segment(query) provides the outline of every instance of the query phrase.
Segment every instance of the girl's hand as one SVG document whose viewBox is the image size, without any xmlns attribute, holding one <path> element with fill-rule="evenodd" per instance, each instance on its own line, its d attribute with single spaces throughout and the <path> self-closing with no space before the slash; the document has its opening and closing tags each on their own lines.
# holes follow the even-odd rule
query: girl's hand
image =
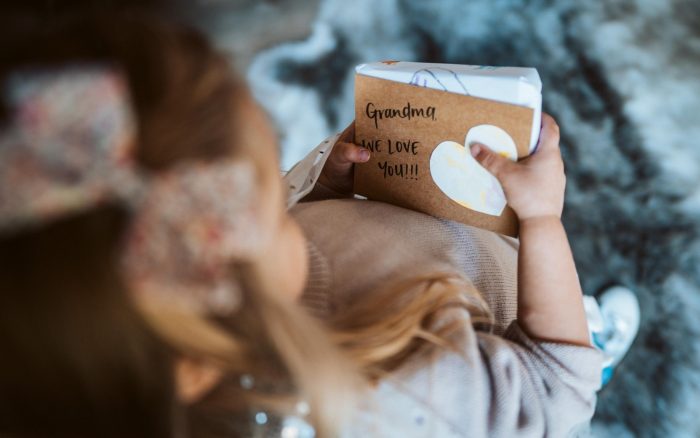
<svg viewBox="0 0 700 438">
<path fill-rule="evenodd" d="M 322 184 L 338 193 L 345 195 L 349 195 L 353 194 L 354 173 L 354 164 L 367 162 L 370 158 L 370 154 L 368 150 L 353 143 L 354 139 L 354 121 L 345 129 L 339 138 L 325 164 L 318 181 Z"/>
<path fill-rule="evenodd" d="M 502 186 L 508 203 L 522 221 L 534 218 L 551 217 L 561 218 L 563 208 L 566 179 L 559 146 L 559 128 L 555 120 L 548 114 L 542 112 L 542 124 L 539 142 L 535 153 L 528 157 L 516 163 L 492 151 L 482 144 L 471 144 L 471 153 L 479 163 L 498 179 Z"/>
</svg>

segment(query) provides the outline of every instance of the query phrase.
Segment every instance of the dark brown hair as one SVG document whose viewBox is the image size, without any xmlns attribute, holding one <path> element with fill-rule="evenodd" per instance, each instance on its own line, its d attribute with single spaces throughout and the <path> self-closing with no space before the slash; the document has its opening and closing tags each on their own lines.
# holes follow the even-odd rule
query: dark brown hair
<svg viewBox="0 0 700 438">
<path fill-rule="evenodd" d="M 171 437 L 184 429 L 175 399 L 172 369 L 173 354 L 134 308 L 116 270 L 119 245 L 129 219 L 128 213 L 117 205 L 107 205 L 33 229 L 0 237 L 0 420 L 0 436 L 86 436 Z M 0 65 L 0 80 L 15 70 L 25 68 L 49 68 L 78 63 L 108 63 L 122 70 L 129 81 L 132 101 L 139 122 L 138 161 L 148 170 L 161 170 L 182 160 L 209 160 L 229 152 L 234 93 L 237 85 L 227 64 L 198 33 L 156 17 L 151 11 L 131 8 L 127 10 L 92 8 L 64 13 L 28 15 L 26 10 L 19 8 L 3 16 L 2 61 Z M 9 120 L 6 108 L 1 118 Z"/>
</svg>

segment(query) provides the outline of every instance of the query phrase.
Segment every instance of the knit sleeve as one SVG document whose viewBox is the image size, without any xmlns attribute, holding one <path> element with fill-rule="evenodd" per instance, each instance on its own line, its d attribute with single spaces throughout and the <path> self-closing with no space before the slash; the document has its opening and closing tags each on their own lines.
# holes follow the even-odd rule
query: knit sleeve
<svg viewBox="0 0 700 438">
<path fill-rule="evenodd" d="M 315 148 L 296 164 L 287 172 L 283 172 L 283 181 L 287 188 L 287 208 L 290 209 L 299 202 L 304 202 L 337 199 L 353 198 L 353 194 L 342 194 L 326 186 L 319 182 L 319 177 L 327 160 L 336 144 L 341 134 L 335 134 L 325 139 Z"/>
<path fill-rule="evenodd" d="M 561 438 L 572 437 L 588 428 L 596 404 L 596 392 L 599 388 L 602 359 L 600 352 L 588 347 L 539 341 L 531 338 L 514 321 L 508 328 L 504 337 L 473 330 L 467 316 L 463 329 L 456 333 L 451 348 L 436 348 L 426 357 L 410 361 L 380 384 L 374 393 L 368 411 L 372 413 L 363 417 L 367 424 L 356 424 L 348 436 L 368 436 L 367 430 L 381 430 L 382 434 L 374 436 L 526 438 Z"/>
<path fill-rule="evenodd" d="M 491 400 L 486 420 L 487 435 L 492 437 L 523 436 L 565 437 L 588 424 L 594 412 L 597 390 L 600 389 L 602 361 L 601 353 L 593 348 L 562 343 L 546 342 L 530 338 L 515 320 L 508 328 L 503 337 L 475 332 L 477 339 L 474 354 L 478 354 L 488 386 L 484 388 L 487 399 Z"/>
<path fill-rule="evenodd" d="M 303 199 L 315 191 L 317 198 L 324 188 L 316 189 L 318 179 L 327 160 L 340 135 L 336 134 L 325 139 L 287 172 L 283 174 L 283 181 L 287 188 L 287 209 L 291 208 Z"/>
</svg>

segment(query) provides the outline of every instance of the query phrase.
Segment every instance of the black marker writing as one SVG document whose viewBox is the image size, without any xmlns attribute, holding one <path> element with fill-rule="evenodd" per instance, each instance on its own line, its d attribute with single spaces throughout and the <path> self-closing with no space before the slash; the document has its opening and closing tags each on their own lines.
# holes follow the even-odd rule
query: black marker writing
<svg viewBox="0 0 700 438">
<path fill-rule="evenodd" d="M 375 128 L 378 128 L 379 120 L 395 118 L 401 118 L 409 120 L 416 118 L 422 118 L 436 120 L 436 107 L 430 106 L 422 108 L 416 108 L 412 107 L 410 102 L 401 108 L 384 108 L 386 109 L 376 108 L 372 102 L 368 102 L 366 106 L 366 116 L 374 121 Z"/>
<path fill-rule="evenodd" d="M 383 171 L 383 175 L 385 179 L 389 177 L 402 177 L 406 179 L 411 179 L 418 180 L 418 164 L 390 164 L 386 161 L 378 162 L 379 169 Z"/>
<path fill-rule="evenodd" d="M 381 140 L 371 140 L 365 141 L 366 140 L 361 140 L 361 146 L 368 149 L 369 151 L 374 152 L 382 152 L 381 147 Z"/>
<path fill-rule="evenodd" d="M 396 153 L 409 153 L 413 155 L 417 155 L 418 153 L 417 149 L 420 143 L 420 142 L 413 140 L 408 140 L 404 141 L 398 140 L 393 141 L 393 143 L 391 139 L 387 140 L 388 150 L 388 154 L 392 155 Z"/>
</svg>

